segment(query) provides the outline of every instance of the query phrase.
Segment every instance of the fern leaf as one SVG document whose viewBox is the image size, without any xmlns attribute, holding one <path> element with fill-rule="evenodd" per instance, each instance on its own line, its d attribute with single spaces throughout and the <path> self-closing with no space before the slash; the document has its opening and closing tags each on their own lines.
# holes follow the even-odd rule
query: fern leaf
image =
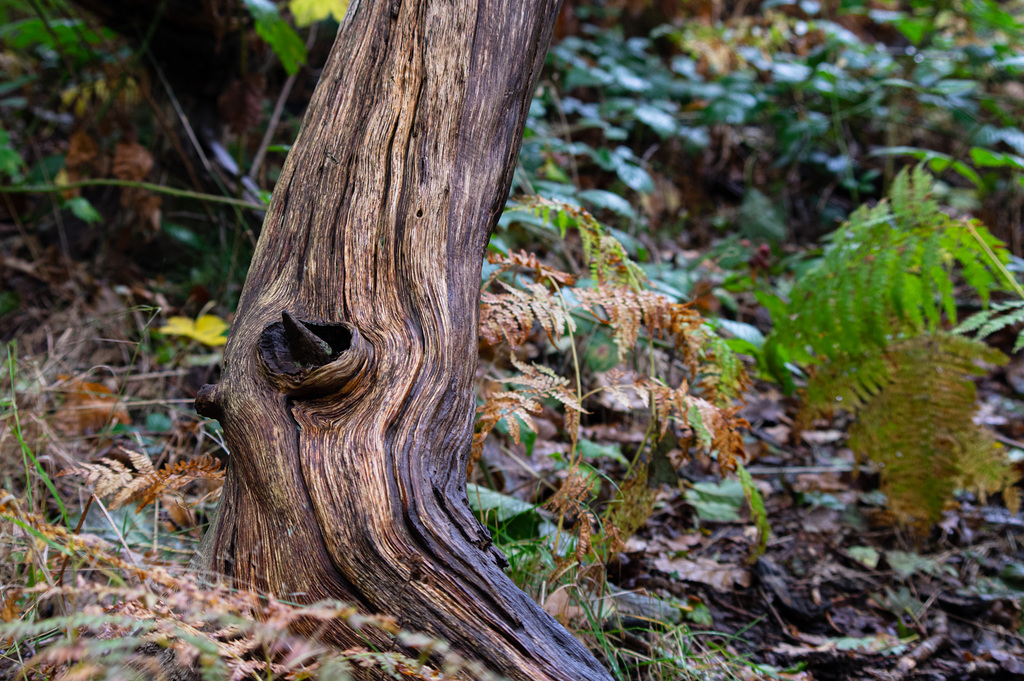
<svg viewBox="0 0 1024 681">
<path fill-rule="evenodd" d="M 558 341 L 565 333 L 575 331 L 575 323 L 561 298 L 551 293 L 543 283 L 526 283 L 520 289 L 503 282 L 498 282 L 506 291 L 501 294 L 494 294 L 484 291 L 481 295 L 481 310 L 480 335 L 488 344 L 495 345 L 505 339 L 513 348 L 527 342 L 534 324 L 538 323 L 552 341 Z"/>
<path fill-rule="evenodd" d="M 1007 357 L 977 341 L 950 334 L 935 334 L 914 338 L 895 345 L 884 356 L 890 380 L 876 392 L 867 395 L 867 385 L 860 383 L 867 397 L 855 411 L 857 419 L 851 430 L 851 448 L 879 464 L 882 477 L 882 488 L 889 500 L 890 507 L 903 521 L 923 529 L 938 518 L 956 488 L 965 487 L 989 494 L 1014 483 L 1015 477 L 1010 467 L 999 455 L 991 436 L 972 421 L 975 405 L 975 388 L 968 376 L 984 373 L 978 362 L 1005 363 Z M 843 377 L 828 377 L 841 386 Z M 827 392 L 831 386 L 819 386 L 818 390 Z"/>
<path fill-rule="evenodd" d="M 899 291 L 901 298 L 901 302 L 905 316 L 905 323 L 911 333 L 918 334 L 922 332 L 927 328 L 926 319 L 923 309 L 927 304 L 927 297 L 923 281 L 920 277 L 914 274 L 907 273 L 902 279 Z"/>
<path fill-rule="evenodd" d="M 107 457 L 96 463 L 80 462 L 66 473 L 82 475 L 86 483 L 94 485 L 94 494 L 100 498 L 112 497 L 110 508 L 115 509 L 127 503 L 137 503 L 140 509 L 153 502 L 163 493 L 177 490 L 198 479 L 223 480 L 224 475 L 219 460 L 207 455 L 166 465 L 157 471 L 148 456 L 142 452 L 130 450 L 122 447 L 122 451 L 132 463 L 137 471 L 133 472 L 116 459 Z"/>
<path fill-rule="evenodd" d="M 942 252 L 940 246 L 939 234 L 935 233 L 922 244 L 922 251 L 920 257 L 920 272 L 919 279 L 921 286 L 920 304 L 927 320 L 927 329 L 933 332 L 939 328 L 940 322 L 940 311 L 935 295 L 931 290 L 929 284 L 934 284 L 934 276 L 937 269 L 941 277 L 944 272 L 940 265 Z"/>
<path fill-rule="evenodd" d="M 893 269 L 897 262 L 895 253 L 888 249 L 879 249 L 874 255 L 874 261 L 869 268 L 864 268 L 870 272 L 865 288 L 867 301 L 870 307 L 870 315 L 868 320 L 871 345 L 881 347 L 887 344 L 891 328 L 886 302 L 890 299 Z"/>
<path fill-rule="evenodd" d="M 486 290 L 501 273 L 513 270 L 524 270 L 533 271 L 536 283 L 553 282 L 562 286 L 571 286 L 575 281 L 575 277 L 570 274 L 549 266 L 541 262 L 535 254 L 522 250 L 518 252 L 511 252 L 507 255 L 495 252 L 490 252 L 487 257 L 489 263 L 499 266 L 485 283 L 482 289 Z"/>
<path fill-rule="evenodd" d="M 980 339 L 985 338 L 994 333 L 1008 327 L 1013 326 L 1019 323 L 1024 323 L 1024 301 L 1013 301 L 1018 309 L 1014 310 L 1008 306 L 998 312 L 1003 312 L 1005 313 L 993 317 L 980 326 L 977 331 L 976 337 Z"/>
<path fill-rule="evenodd" d="M 991 309 L 984 309 L 972 315 L 959 324 L 953 331 L 953 333 L 960 334 L 966 334 L 975 331 L 992 319 L 997 311 L 995 307 Z"/>
<path fill-rule="evenodd" d="M 948 231 L 959 238 L 961 243 L 955 248 L 948 248 L 953 252 L 961 266 L 961 273 L 969 287 L 979 296 L 983 307 L 988 307 L 992 292 L 1000 288 L 1001 277 L 991 262 L 989 257 L 980 257 L 979 250 L 994 254 L 1001 264 L 1007 263 L 1008 253 L 1004 245 L 996 238 L 978 220 L 963 220 L 958 224 L 959 229 Z M 974 242 L 980 240 L 980 244 Z"/>
</svg>

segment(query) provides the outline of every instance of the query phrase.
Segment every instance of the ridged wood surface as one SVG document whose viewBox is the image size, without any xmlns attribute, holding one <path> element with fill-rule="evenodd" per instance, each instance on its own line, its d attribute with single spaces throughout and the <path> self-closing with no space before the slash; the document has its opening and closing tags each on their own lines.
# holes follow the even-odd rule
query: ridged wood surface
<svg viewBox="0 0 1024 681">
<path fill-rule="evenodd" d="M 196 408 L 221 420 L 231 459 L 218 515 L 194 563 L 197 569 L 228 576 L 235 584 L 302 601 L 337 598 L 354 602 L 369 612 L 393 614 L 406 627 L 435 634 L 509 679 L 611 679 L 591 654 L 504 575 L 505 562 L 468 506 L 465 488 L 466 461 L 473 426 L 480 269 L 486 242 L 506 200 L 535 81 L 545 55 L 560 0 L 353 2 L 274 193 L 225 352 L 222 381 L 201 391 Z M 343 647 L 361 641 L 339 623 L 326 635 Z M 391 645 L 382 634 L 372 634 L 382 649 Z"/>
</svg>

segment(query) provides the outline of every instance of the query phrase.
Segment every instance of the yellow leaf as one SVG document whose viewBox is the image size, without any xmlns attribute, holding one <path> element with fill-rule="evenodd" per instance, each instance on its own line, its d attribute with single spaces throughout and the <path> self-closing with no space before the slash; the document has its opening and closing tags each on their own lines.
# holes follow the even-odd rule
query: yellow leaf
<svg viewBox="0 0 1024 681">
<path fill-rule="evenodd" d="M 167 324 L 158 330 L 167 335 L 184 336 L 198 341 L 209 346 L 220 346 L 226 344 L 226 333 L 229 325 L 222 319 L 214 315 L 204 315 L 195 320 L 178 316 L 169 318 Z"/>
<path fill-rule="evenodd" d="M 298 27 L 305 27 L 314 22 L 322 20 L 332 16 L 337 21 L 341 21 L 348 7 L 349 0 L 290 0 L 289 7 Z"/>
</svg>

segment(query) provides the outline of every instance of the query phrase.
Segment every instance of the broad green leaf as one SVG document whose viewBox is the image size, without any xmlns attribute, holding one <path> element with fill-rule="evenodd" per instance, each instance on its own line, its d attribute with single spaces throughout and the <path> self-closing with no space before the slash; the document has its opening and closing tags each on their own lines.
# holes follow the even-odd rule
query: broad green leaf
<svg viewBox="0 0 1024 681">
<path fill-rule="evenodd" d="M 980 188 L 984 186 L 982 179 L 972 167 L 947 154 L 927 149 L 907 146 L 886 147 L 868 154 L 870 156 L 907 155 L 927 163 L 929 168 L 938 173 L 950 168 Z"/>
<path fill-rule="evenodd" d="M 620 444 L 599 444 L 581 437 L 578 442 L 578 447 L 580 455 L 584 458 L 592 459 L 606 457 L 626 465 L 630 464 L 622 453 Z"/>
<path fill-rule="evenodd" d="M 763 346 L 765 341 L 765 337 L 761 331 L 752 325 L 745 323 L 727 319 L 718 318 L 713 321 L 713 325 L 717 328 L 725 331 L 739 339 L 744 341 L 759 351 Z"/>
<path fill-rule="evenodd" d="M 331 17 L 336 21 L 340 22 L 343 18 L 350 0 L 290 0 L 289 7 L 298 27 L 305 27 L 315 22 Z"/>
<path fill-rule="evenodd" d="M 633 112 L 637 119 L 649 127 L 662 138 L 666 138 L 672 136 L 677 130 L 676 118 L 664 110 L 648 104 L 641 104 L 635 108 Z"/>
<path fill-rule="evenodd" d="M 650 193 L 654 191 L 654 186 L 653 181 L 648 173 L 642 167 L 626 162 L 618 165 L 616 169 L 618 176 L 627 186 L 636 191 L 642 193 Z"/>
<path fill-rule="evenodd" d="M 924 557 L 914 553 L 895 550 L 885 552 L 886 560 L 900 578 L 905 579 L 919 572 L 939 576 L 944 572 L 941 566 L 933 558 Z"/>
<path fill-rule="evenodd" d="M 595 330 L 586 340 L 586 346 L 584 350 L 584 360 L 587 367 L 594 372 L 602 372 L 610 370 L 619 363 L 618 348 L 611 336 L 601 330 Z"/>
<path fill-rule="evenodd" d="M 724 522 L 739 522 L 741 519 L 739 511 L 747 502 L 742 483 L 738 480 L 725 480 L 720 483 L 702 482 L 693 484 L 691 488 L 686 491 L 685 498 L 687 503 L 693 506 L 699 517 L 704 520 Z"/>
<path fill-rule="evenodd" d="M 1016 155 L 992 151 L 992 150 L 979 147 L 972 147 L 970 151 L 972 161 L 980 167 L 1008 167 L 1018 169 L 1024 169 L 1024 158 Z"/>
<path fill-rule="evenodd" d="M 929 29 L 934 28 L 934 23 L 932 19 L 923 17 L 909 17 L 904 15 L 893 22 L 896 27 L 909 41 L 915 45 L 919 45 Z"/>
<path fill-rule="evenodd" d="M 629 219 L 634 219 L 636 216 L 635 212 L 629 202 L 624 198 L 611 192 L 599 189 L 590 189 L 578 193 L 580 199 L 595 208 L 609 210 Z"/>
<path fill-rule="evenodd" d="M 473 483 L 467 483 L 467 495 L 470 506 L 474 511 L 486 514 L 493 512 L 495 518 L 500 524 L 522 514 L 535 511 L 535 506 L 521 500 Z"/>
<path fill-rule="evenodd" d="M 296 33 L 280 15 L 275 5 L 269 0 L 242 0 L 255 22 L 256 33 L 274 50 L 288 74 L 293 74 L 297 72 L 299 65 L 306 63 L 307 56 L 304 43 Z"/>
<path fill-rule="evenodd" d="M 64 206 L 71 210 L 72 214 L 88 224 L 94 224 L 102 220 L 102 216 L 92 205 L 88 200 L 83 197 L 75 197 L 64 202 Z"/>
<path fill-rule="evenodd" d="M 866 546 L 851 546 L 848 550 L 849 555 L 870 569 L 874 570 L 877 566 L 880 559 L 881 555 L 876 549 Z"/>
</svg>

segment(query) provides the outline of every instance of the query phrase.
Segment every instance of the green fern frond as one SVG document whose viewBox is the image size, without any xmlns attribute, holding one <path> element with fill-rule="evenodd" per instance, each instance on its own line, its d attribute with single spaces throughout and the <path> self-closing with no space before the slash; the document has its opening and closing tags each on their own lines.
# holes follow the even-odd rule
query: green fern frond
<svg viewBox="0 0 1024 681">
<path fill-rule="evenodd" d="M 874 355 L 852 359 L 839 360 L 822 367 L 816 367 L 804 393 L 804 419 L 813 418 L 826 411 L 833 409 L 841 409 L 855 414 L 886 387 L 892 380 L 891 367 L 884 359 L 880 352 Z"/>
<path fill-rule="evenodd" d="M 894 252 L 887 250 L 882 250 L 874 254 L 874 259 L 870 267 L 862 268 L 867 273 L 866 282 L 862 289 L 866 291 L 867 300 L 869 307 L 868 326 L 871 344 L 877 347 L 882 347 L 887 344 L 891 333 L 891 325 L 887 312 L 886 301 L 890 299 L 891 284 L 898 261 Z"/>
<path fill-rule="evenodd" d="M 938 279 L 948 279 L 948 275 L 941 265 L 943 255 L 938 231 L 924 241 L 921 248 L 920 263 L 920 276 L 919 280 L 922 284 L 922 293 L 920 301 L 927 320 L 927 328 L 931 333 L 938 329 L 941 322 L 940 307 L 932 290 L 932 285 L 938 287 Z M 952 318 L 955 320 L 955 304 Z"/>
<path fill-rule="evenodd" d="M 902 171 L 893 183 L 888 200 L 853 211 L 848 222 L 828 238 L 824 256 L 794 283 L 789 302 L 769 301 L 775 326 L 765 343 L 763 357 L 766 367 L 786 382 L 789 372 L 784 362 L 796 361 L 810 366 L 802 421 L 839 407 L 857 417 L 851 432 L 851 447 L 880 465 L 883 488 L 897 517 L 920 528 L 936 520 L 956 488 L 972 488 L 983 494 L 1007 487 L 1014 478 L 988 433 L 974 424 L 975 388 L 970 378 L 984 372 L 979 363 L 1000 364 L 1007 360 L 1003 354 L 961 334 L 976 332 L 979 339 L 1002 328 L 1024 322 L 1024 302 L 999 303 L 968 319 L 952 334 L 941 331 L 947 323 L 956 324 L 955 273 L 959 271 L 970 289 L 986 304 L 1007 283 L 1005 247 L 977 222 L 955 219 L 943 213 L 932 196 L 934 181 L 924 168 Z M 1024 346 L 1020 336 L 1015 351 Z"/>
<path fill-rule="evenodd" d="M 784 317 L 778 318 L 772 334 L 781 345 L 807 347 L 820 358 L 834 361 L 844 356 L 855 357 L 886 347 L 893 339 L 939 330 L 945 321 L 956 324 L 956 303 L 953 286 L 954 267 L 963 272 L 965 280 L 984 302 L 1001 286 L 1002 276 L 997 268 L 1008 256 L 1004 247 L 978 223 L 950 218 L 931 197 L 934 181 L 925 169 L 904 170 L 895 180 L 888 199 L 875 206 L 858 208 L 843 227 L 829 237 L 824 257 L 795 283 Z M 992 263 L 992 255 L 1001 262 Z"/>
<path fill-rule="evenodd" d="M 982 339 L 1003 329 L 1015 326 L 1019 324 L 1024 324 L 1024 299 L 997 303 L 987 310 L 983 310 L 968 318 L 955 329 L 954 333 L 963 334 L 975 332 L 976 338 Z M 1024 328 L 1018 334 L 1011 352 L 1016 353 L 1024 349 Z"/>
</svg>

